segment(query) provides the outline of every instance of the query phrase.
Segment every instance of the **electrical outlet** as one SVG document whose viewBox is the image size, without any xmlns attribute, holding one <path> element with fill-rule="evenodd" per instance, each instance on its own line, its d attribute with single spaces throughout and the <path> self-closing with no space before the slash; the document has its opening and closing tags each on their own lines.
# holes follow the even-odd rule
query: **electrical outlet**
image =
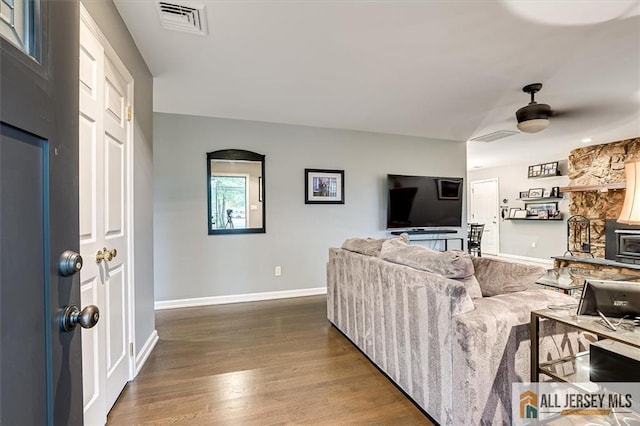
<svg viewBox="0 0 640 426">
<path fill-rule="evenodd" d="M 281 266 L 275 266 L 275 276 L 281 276 L 282 272 Z"/>
<path fill-rule="evenodd" d="M 531 245 L 533 247 L 531 248 L 536 248 L 536 243 L 534 240 Z"/>
</svg>

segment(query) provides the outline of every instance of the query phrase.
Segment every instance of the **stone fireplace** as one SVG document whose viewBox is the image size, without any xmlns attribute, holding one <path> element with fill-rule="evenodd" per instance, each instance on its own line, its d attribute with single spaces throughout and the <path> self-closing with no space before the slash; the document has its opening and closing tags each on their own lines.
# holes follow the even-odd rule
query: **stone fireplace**
<svg viewBox="0 0 640 426">
<path fill-rule="evenodd" d="M 624 186 L 625 182 L 624 165 L 628 160 L 640 160 L 640 138 L 634 138 L 610 143 L 579 148 L 571 151 L 568 160 L 568 174 L 570 181 L 568 186 L 560 189 L 564 192 L 570 192 L 569 211 L 570 215 L 583 215 L 591 221 L 591 246 L 593 255 L 597 258 L 605 258 L 605 224 L 607 219 L 617 219 L 621 210 L 625 194 Z"/>
</svg>

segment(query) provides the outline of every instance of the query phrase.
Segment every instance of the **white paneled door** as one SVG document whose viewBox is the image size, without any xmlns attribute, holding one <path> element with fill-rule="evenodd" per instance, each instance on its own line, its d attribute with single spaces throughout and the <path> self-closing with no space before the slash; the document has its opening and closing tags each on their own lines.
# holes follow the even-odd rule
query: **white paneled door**
<svg viewBox="0 0 640 426">
<path fill-rule="evenodd" d="M 103 47 L 89 18 L 84 12 L 80 24 L 80 183 L 80 250 L 85 263 L 81 273 L 81 295 L 82 305 L 92 304 L 98 306 L 101 318 L 97 326 L 82 332 L 85 425 L 105 425 L 106 416 L 130 377 L 132 359 L 130 354 L 129 297 L 128 172 L 128 154 L 131 141 L 130 118 L 132 80 L 117 58 Z"/>
<path fill-rule="evenodd" d="M 489 179 L 487 180 L 477 181 L 471 182 L 471 222 L 485 224 L 484 230 L 481 242 L 482 253 L 495 254 L 499 254 L 499 226 L 498 222 L 499 208 L 498 179 Z"/>
</svg>

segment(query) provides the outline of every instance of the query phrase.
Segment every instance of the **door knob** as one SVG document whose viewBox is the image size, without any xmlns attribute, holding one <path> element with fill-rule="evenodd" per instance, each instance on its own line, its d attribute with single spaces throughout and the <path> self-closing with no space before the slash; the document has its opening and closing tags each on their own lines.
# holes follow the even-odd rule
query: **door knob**
<svg viewBox="0 0 640 426">
<path fill-rule="evenodd" d="M 87 305 L 81 312 L 76 305 L 68 305 L 60 317 L 60 326 L 63 331 L 72 331 L 78 324 L 83 328 L 91 328 L 95 326 L 99 319 L 99 310 L 97 306 L 93 305 Z"/>
<path fill-rule="evenodd" d="M 82 269 L 83 264 L 83 260 L 80 254 L 70 250 L 66 250 L 68 251 L 63 252 L 59 260 L 59 271 L 62 276 L 69 276 L 74 274 Z"/>
<path fill-rule="evenodd" d="M 102 260 L 106 260 L 104 261 L 110 261 L 117 256 L 117 250 L 115 249 L 107 249 L 105 246 L 102 250 L 98 250 L 96 254 L 96 262 L 101 264 Z"/>
</svg>

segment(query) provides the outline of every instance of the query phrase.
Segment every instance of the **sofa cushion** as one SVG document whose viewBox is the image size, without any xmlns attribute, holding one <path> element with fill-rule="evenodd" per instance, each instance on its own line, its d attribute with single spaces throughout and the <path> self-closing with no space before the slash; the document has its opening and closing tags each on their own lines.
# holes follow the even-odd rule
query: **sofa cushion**
<svg viewBox="0 0 640 426">
<path fill-rule="evenodd" d="M 365 255 L 378 257 L 380 254 L 383 242 L 390 240 L 406 245 L 409 244 L 408 234 L 404 233 L 399 236 L 389 239 L 359 238 L 346 239 L 342 246 L 343 249 Z"/>
<path fill-rule="evenodd" d="M 464 286 L 469 296 L 473 299 L 477 299 L 483 297 L 480 285 L 475 275 L 471 275 L 471 276 L 463 278 L 455 278 L 455 280 L 460 281 Z"/>
<path fill-rule="evenodd" d="M 512 262 L 493 258 L 483 257 L 473 257 L 472 261 L 474 265 L 476 278 L 478 279 L 483 296 L 487 297 L 527 290 L 531 288 L 535 283 L 535 281 L 546 273 L 545 267 L 535 266 Z"/>
<path fill-rule="evenodd" d="M 451 251 L 441 252 L 433 250 L 423 246 L 411 245 L 396 241 L 391 240 L 383 242 L 380 256 L 383 260 L 438 274 L 444 277 L 460 281 L 465 287 L 470 298 L 479 298 L 483 296 L 478 282 L 474 275 L 474 267 L 471 258 L 468 254 L 461 251 Z"/>
</svg>

